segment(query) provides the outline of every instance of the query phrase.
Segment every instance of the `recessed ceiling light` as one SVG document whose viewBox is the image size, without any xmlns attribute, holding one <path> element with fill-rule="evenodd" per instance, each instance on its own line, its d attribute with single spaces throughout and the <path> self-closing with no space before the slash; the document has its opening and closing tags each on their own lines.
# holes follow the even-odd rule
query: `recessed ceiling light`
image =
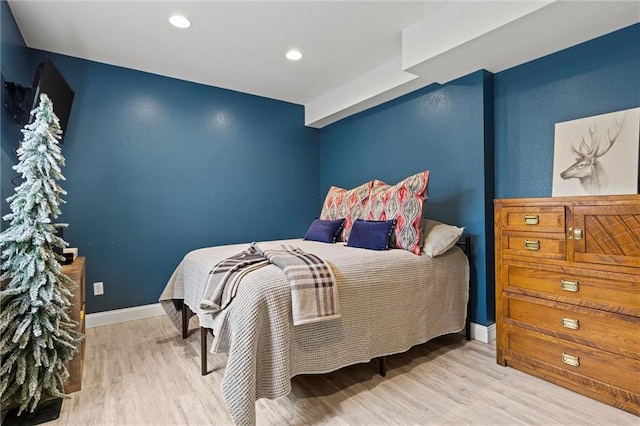
<svg viewBox="0 0 640 426">
<path fill-rule="evenodd" d="M 185 17 L 181 15 L 171 15 L 173 16 L 169 17 L 169 21 L 174 27 L 185 29 L 183 28 L 188 28 L 191 26 L 191 22 Z"/>
<path fill-rule="evenodd" d="M 302 54 L 302 53 L 297 50 L 291 50 L 286 53 L 287 60 L 288 59 L 292 61 L 296 61 L 301 59 L 303 55 Z"/>
</svg>

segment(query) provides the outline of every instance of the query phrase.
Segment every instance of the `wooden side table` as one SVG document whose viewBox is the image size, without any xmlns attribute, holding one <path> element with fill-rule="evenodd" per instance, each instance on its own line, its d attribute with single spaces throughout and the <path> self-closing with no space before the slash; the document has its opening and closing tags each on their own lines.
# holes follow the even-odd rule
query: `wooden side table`
<svg viewBox="0 0 640 426">
<path fill-rule="evenodd" d="M 73 291 L 71 301 L 72 305 L 69 313 L 71 318 L 77 322 L 76 330 L 84 335 L 85 331 L 85 257 L 77 257 L 73 263 L 62 267 L 62 272 L 71 278 L 78 285 Z M 64 385 L 64 389 L 65 393 L 71 393 L 81 390 L 85 347 L 85 340 L 83 339 L 80 344 L 79 349 L 77 353 L 67 366 L 69 376 Z"/>
</svg>

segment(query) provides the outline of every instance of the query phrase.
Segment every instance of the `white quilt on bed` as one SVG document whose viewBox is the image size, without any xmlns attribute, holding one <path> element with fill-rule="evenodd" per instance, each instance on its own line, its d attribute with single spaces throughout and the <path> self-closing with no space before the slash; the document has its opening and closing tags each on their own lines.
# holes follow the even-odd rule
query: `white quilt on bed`
<svg viewBox="0 0 640 426">
<path fill-rule="evenodd" d="M 274 398 L 286 395 L 291 391 L 290 378 L 300 374 L 324 373 L 381 356 L 397 353 L 441 335 L 464 329 L 468 296 L 469 269 L 467 258 L 458 247 L 438 257 L 417 256 L 405 250 L 376 251 L 347 247 L 343 243 L 331 244 L 296 239 L 283 241 L 320 257 L 333 267 L 340 299 L 341 318 L 325 322 L 295 326 L 292 321 L 290 288 L 282 270 L 271 264 L 246 276 L 239 287 L 237 295 L 228 308 L 212 316 L 201 311 L 199 305 L 209 273 L 216 263 L 247 248 L 248 244 L 221 246 L 196 250 L 186 255 L 171 277 L 160 298 L 171 317 L 178 320 L 180 314 L 168 309 L 170 299 L 182 299 L 199 318 L 201 326 L 212 328 L 215 335 L 211 351 L 229 353 L 222 385 L 222 393 L 232 417 L 237 424 L 255 424 L 255 401 L 260 398 Z"/>
</svg>

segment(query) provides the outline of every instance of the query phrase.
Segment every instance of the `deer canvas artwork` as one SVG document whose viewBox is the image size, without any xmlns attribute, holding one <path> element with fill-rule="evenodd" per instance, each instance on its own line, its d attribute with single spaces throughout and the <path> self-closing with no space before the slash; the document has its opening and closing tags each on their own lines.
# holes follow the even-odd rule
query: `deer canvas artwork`
<svg viewBox="0 0 640 426">
<path fill-rule="evenodd" d="M 598 195 L 633 194 L 638 193 L 638 170 L 640 150 L 640 108 L 635 108 L 555 124 L 552 196 Z"/>
</svg>

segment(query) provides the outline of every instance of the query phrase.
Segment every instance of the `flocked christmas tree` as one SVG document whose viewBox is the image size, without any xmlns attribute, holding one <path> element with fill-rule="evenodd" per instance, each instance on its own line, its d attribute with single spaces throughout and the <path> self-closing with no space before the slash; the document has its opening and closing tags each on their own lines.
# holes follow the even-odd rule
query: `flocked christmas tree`
<svg viewBox="0 0 640 426">
<path fill-rule="evenodd" d="M 25 410 L 33 412 L 41 399 L 64 396 L 63 384 L 68 376 L 66 365 L 77 351 L 81 336 L 75 329 L 76 324 L 67 313 L 71 291 L 76 284 L 61 272 L 59 258 L 53 248 L 62 249 L 67 243 L 56 235 L 56 228 L 67 225 L 51 223 L 60 213 L 61 195 L 67 194 L 57 182 L 64 179 L 61 171 L 64 161 L 58 141 L 62 133 L 50 99 L 43 93 L 37 108 L 32 113 L 36 119 L 22 130 L 23 139 L 18 150 L 18 163 L 14 168 L 22 177 L 23 183 L 15 189 L 15 194 L 7 198 L 12 212 L 2 217 L 11 224 L 0 236 L 2 268 L 0 295 L 0 405 L 3 409 L 19 403 L 19 414 Z"/>
</svg>

